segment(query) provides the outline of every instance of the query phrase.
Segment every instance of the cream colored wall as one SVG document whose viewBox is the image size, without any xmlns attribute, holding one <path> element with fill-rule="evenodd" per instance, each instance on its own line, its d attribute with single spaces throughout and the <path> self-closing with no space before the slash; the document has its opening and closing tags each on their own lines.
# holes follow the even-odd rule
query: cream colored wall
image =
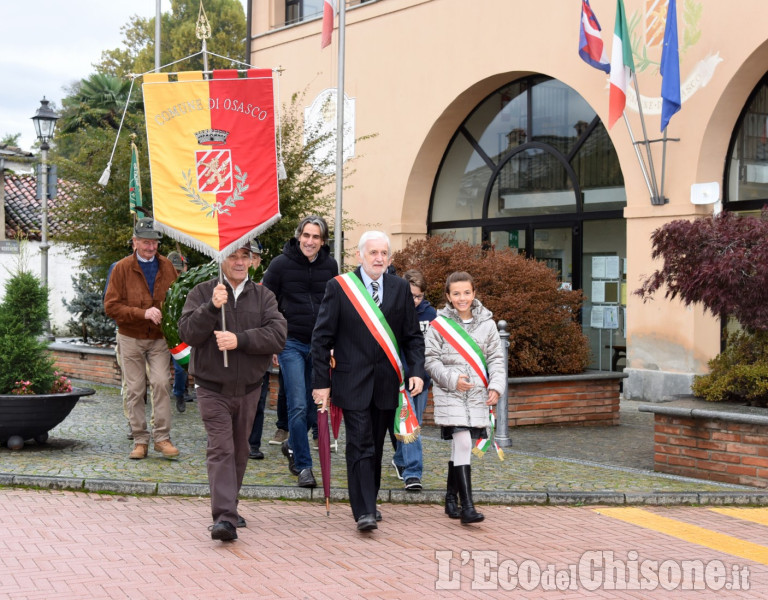
<svg viewBox="0 0 768 600">
<path fill-rule="evenodd" d="M 608 109 L 608 77 L 585 64 L 577 54 L 580 3 L 561 0 L 514 1 L 510 0 L 380 0 L 347 10 L 345 94 L 356 99 L 356 135 L 376 135 L 358 144 L 353 169 L 344 198 L 344 210 L 361 225 L 346 237 L 354 245 L 363 229 L 374 226 L 389 232 L 396 248 L 425 233 L 431 191 L 441 157 L 458 125 L 485 96 L 508 82 L 531 73 L 542 73 L 563 81 L 580 93 L 605 122 Z M 681 141 L 668 144 L 665 195 L 671 200 L 665 206 L 652 206 L 627 129 L 620 120 L 610 132 L 624 175 L 627 194 L 627 246 L 629 290 L 639 287 L 640 279 L 658 266 L 650 261 L 650 233 L 669 220 L 706 214 L 711 209 L 690 204 L 690 184 L 722 180 L 726 150 L 739 112 L 768 64 L 765 26 L 768 4 L 763 0 L 741 0 L 737 3 L 698 1 L 700 38 L 681 55 L 681 78 L 685 82 L 696 66 L 711 56 L 711 78 L 684 101 L 683 110 L 673 117 L 667 133 Z M 698 309 L 688 309 L 660 295 L 648 304 L 629 296 L 629 366 L 634 369 L 689 374 L 706 370 L 706 361 L 719 351 L 719 323 Z M 289 100 L 291 92 L 307 90 L 306 105 L 322 90 L 337 85 L 337 29 L 331 47 L 319 50 L 320 19 L 253 38 L 252 62 L 260 66 L 285 68 L 280 84 L 283 103 Z M 591 5 L 601 22 L 609 54 L 614 21 L 615 0 L 591 0 Z M 662 80 L 653 66 L 637 76 L 642 95 L 658 98 Z M 655 4 L 657 0 L 624 0 L 628 16 Z M 677 2 L 681 45 L 685 28 L 691 25 L 685 2 Z M 659 138 L 659 114 L 645 116 L 649 138 Z M 642 136 L 638 112 L 627 111 L 636 138 Z M 661 170 L 661 144 L 653 146 L 658 178 Z M 659 61 L 661 47 L 648 48 L 650 59 Z M 254 31 L 258 33 L 264 18 L 254 20 Z M 263 15 L 266 1 L 254 1 Z"/>
</svg>

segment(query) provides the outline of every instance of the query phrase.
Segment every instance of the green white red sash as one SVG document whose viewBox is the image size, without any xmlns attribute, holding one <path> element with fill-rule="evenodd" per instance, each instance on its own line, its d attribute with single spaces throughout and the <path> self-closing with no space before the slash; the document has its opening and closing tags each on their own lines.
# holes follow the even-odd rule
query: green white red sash
<svg viewBox="0 0 768 600">
<path fill-rule="evenodd" d="M 478 376 L 487 389 L 489 382 L 487 364 L 482 350 L 472 337 L 456 321 L 441 315 L 430 323 L 450 345 L 466 360 L 470 367 Z M 472 452 L 481 457 L 493 444 L 501 461 L 504 459 L 503 451 L 494 440 L 495 426 L 494 408 L 490 407 L 490 427 L 488 439 L 478 439 Z"/>
<path fill-rule="evenodd" d="M 396 339 L 379 306 L 375 303 L 358 276 L 353 273 L 347 273 L 334 277 L 337 281 L 368 329 L 371 334 L 383 350 L 398 377 L 399 384 L 398 409 L 395 415 L 394 430 L 396 438 L 405 443 L 416 441 L 420 429 L 417 418 L 405 387 L 404 372 Z"/>
<path fill-rule="evenodd" d="M 178 345 L 170 350 L 173 358 L 182 366 L 189 364 L 191 348 L 185 343 L 183 342 Z"/>
</svg>

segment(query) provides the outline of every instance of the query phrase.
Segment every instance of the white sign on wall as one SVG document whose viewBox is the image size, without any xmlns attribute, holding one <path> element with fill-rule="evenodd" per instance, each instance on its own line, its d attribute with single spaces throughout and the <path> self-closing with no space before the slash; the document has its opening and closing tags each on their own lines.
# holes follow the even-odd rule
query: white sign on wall
<svg viewBox="0 0 768 600">
<path fill-rule="evenodd" d="M 313 138 L 325 136 L 325 138 L 314 154 L 313 167 L 318 171 L 327 175 L 333 174 L 336 169 L 335 165 L 337 142 L 336 138 L 337 120 L 337 88 L 329 88 L 319 94 L 305 111 L 304 143 Z M 343 156 L 345 162 L 354 156 L 355 148 L 355 99 L 349 97 L 344 94 L 344 141 Z"/>
</svg>

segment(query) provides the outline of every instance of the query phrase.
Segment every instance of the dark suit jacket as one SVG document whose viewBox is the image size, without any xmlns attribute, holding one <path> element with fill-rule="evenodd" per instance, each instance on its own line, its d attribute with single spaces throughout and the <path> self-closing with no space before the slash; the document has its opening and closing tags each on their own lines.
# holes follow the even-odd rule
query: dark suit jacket
<svg viewBox="0 0 768 600">
<path fill-rule="evenodd" d="M 328 282 L 313 333 L 311 349 L 313 364 L 313 389 L 330 388 L 332 379 L 332 402 L 343 409 L 363 410 L 370 406 L 372 400 L 379 409 L 396 409 L 398 401 L 398 377 L 382 349 L 373 337 L 337 281 L 333 279 Z M 424 377 L 424 342 L 421 334 L 409 285 L 403 278 L 384 273 L 383 303 L 381 309 L 398 343 L 401 353 L 405 358 L 411 376 Z M 335 367 L 331 376 L 329 372 L 330 350 L 334 349 Z M 360 267 L 354 273 L 360 278 Z"/>
</svg>

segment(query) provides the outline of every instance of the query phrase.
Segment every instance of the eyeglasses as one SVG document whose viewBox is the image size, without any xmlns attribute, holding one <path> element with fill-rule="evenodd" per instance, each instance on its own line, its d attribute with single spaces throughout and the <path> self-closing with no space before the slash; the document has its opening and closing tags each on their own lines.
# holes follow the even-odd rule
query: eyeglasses
<svg viewBox="0 0 768 600">
<path fill-rule="evenodd" d="M 424 298 L 426 296 L 423 294 L 412 294 L 413 299 L 416 300 L 420 300 Z"/>
</svg>

